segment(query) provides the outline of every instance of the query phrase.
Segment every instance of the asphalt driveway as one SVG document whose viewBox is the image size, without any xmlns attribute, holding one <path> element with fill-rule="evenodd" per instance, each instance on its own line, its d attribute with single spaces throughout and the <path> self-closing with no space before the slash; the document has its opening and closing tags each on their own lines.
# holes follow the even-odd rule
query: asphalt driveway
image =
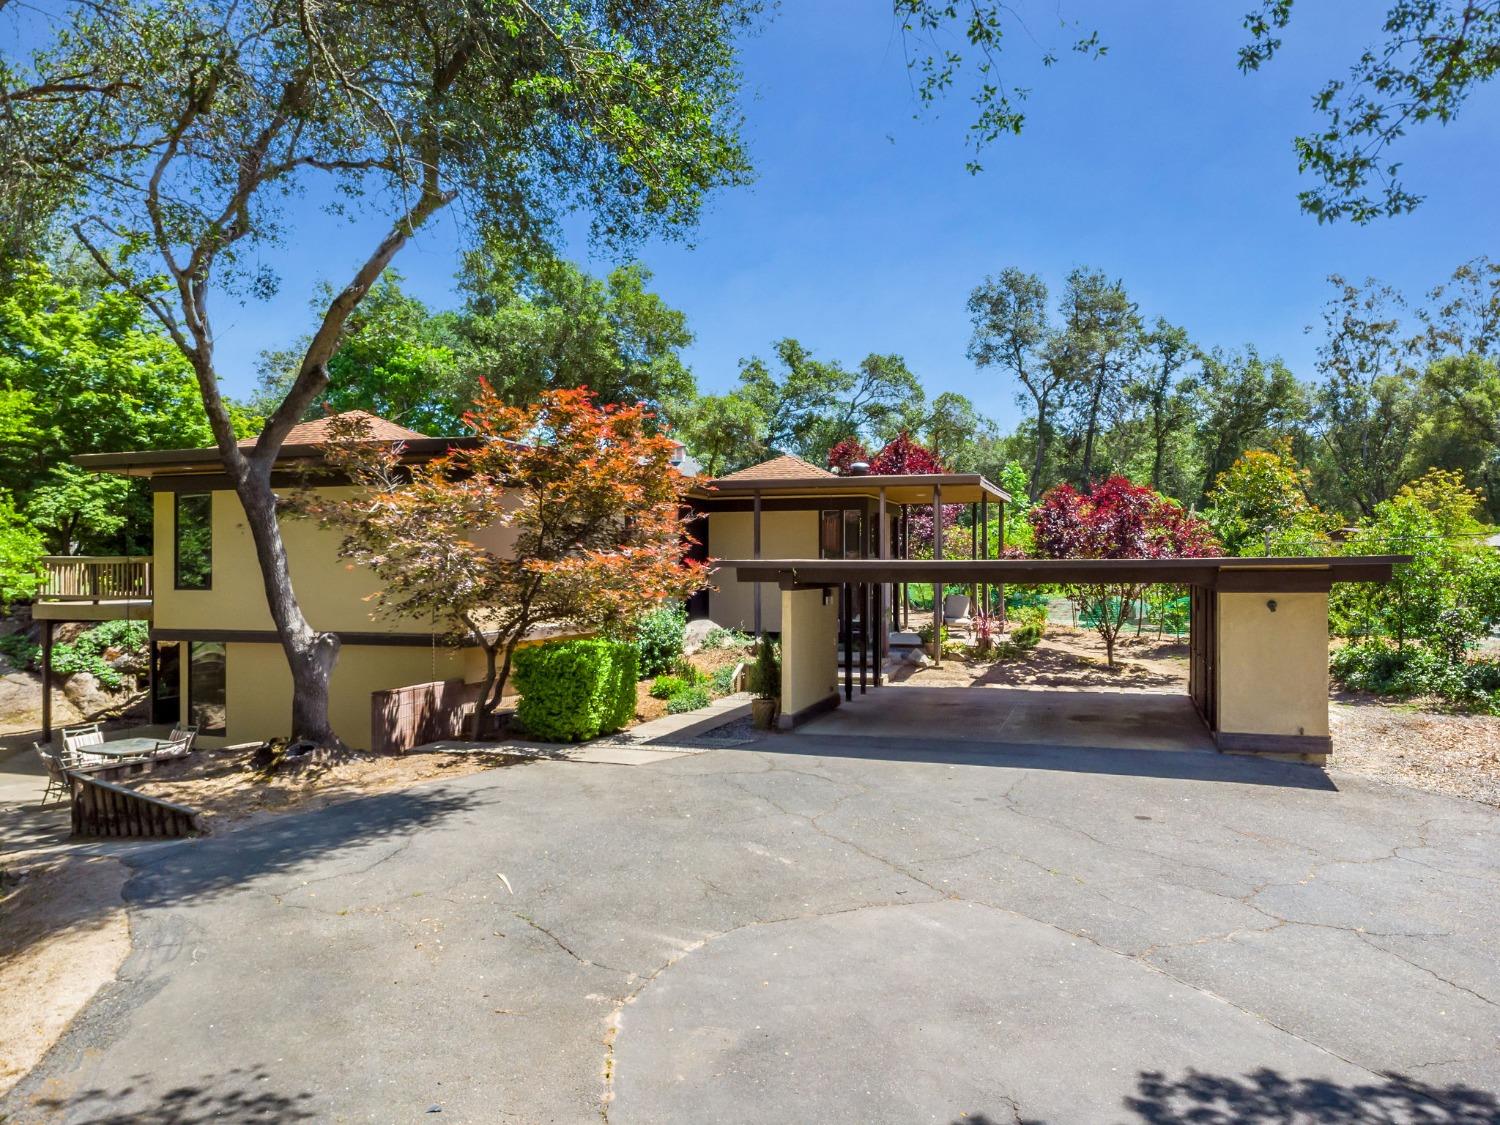
<svg viewBox="0 0 1500 1125">
<path fill-rule="evenodd" d="M 537 763 L 375 797 L 216 838 L 152 848 L 130 856 L 134 952 L 113 985 L 1 1108 L 17 1120 L 192 1122 L 215 1120 L 547 1122 L 1211 1122 L 1500 1121 L 1500 814 L 1485 806 L 1286 765 L 1186 751 L 984 746 L 808 734 L 672 757 L 646 766 Z"/>
</svg>

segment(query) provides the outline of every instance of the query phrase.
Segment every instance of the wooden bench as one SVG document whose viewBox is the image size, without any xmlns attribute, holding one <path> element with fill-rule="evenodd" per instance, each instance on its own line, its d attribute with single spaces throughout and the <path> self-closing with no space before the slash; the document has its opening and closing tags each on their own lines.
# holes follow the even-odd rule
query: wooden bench
<svg viewBox="0 0 1500 1125">
<path fill-rule="evenodd" d="M 192 808 L 143 794 L 83 772 L 68 771 L 72 795 L 72 832 L 74 836 L 93 837 L 180 838 L 200 833 L 199 814 Z"/>
</svg>

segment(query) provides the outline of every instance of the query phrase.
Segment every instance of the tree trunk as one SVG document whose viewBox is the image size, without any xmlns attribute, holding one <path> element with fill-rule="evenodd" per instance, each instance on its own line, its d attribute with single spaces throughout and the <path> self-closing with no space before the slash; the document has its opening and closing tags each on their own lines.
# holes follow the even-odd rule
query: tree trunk
<svg viewBox="0 0 1500 1125">
<path fill-rule="evenodd" d="M 1082 466 L 1082 487 L 1088 487 L 1092 480 L 1094 451 L 1098 427 L 1098 422 L 1104 383 L 1102 373 L 1098 379 L 1091 399 L 1086 432 L 1084 456 Z"/>
<path fill-rule="evenodd" d="M 1029 501 L 1034 504 L 1038 499 L 1045 457 L 1047 426 L 1047 409 L 1043 399 L 1037 397 L 1037 427 L 1036 450 L 1029 491 Z"/>
<path fill-rule="evenodd" d="M 269 463 L 250 465 L 235 479 L 235 489 L 243 508 L 252 535 L 268 605 L 284 650 L 293 681 L 292 722 L 291 734 L 293 741 L 306 741 L 324 749 L 341 750 L 345 748 L 329 721 L 329 684 L 341 645 L 336 633 L 315 631 L 305 617 L 293 588 L 287 556 L 276 512 L 276 499 L 270 483 Z"/>
</svg>

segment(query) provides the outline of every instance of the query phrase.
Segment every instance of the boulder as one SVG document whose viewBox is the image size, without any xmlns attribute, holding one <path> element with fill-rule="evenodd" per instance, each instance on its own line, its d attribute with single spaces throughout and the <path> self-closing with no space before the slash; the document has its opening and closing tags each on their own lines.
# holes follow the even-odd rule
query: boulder
<svg viewBox="0 0 1500 1125">
<path fill-rule="evenodd" d="M 85 718 L 93 718 L 107 711 L 111 711 L 119 707 L 120 699 L 102 685 L 93 674 L 85 672 L 80 672 L 69 676 L 63 687 L 63 694 Z"/>
<path fill-rule="evenodd" d="M 24 672 L 0 675 L 0 731 L 31 731 L 39 729 L 41 724 L 41 680 L 39 675 Z M 82 717 L 75 706 L 62 691 L 53 689 L 53 727 L 65 726 L 81 721 Z"/>
<path fill-rule="evenodd" d="M 701 650 L 708 635 L 719 627 L 712 620 L 704 618 L 691 621 L 687 623 L 684 636 L 684 653 L 690 655 Z"/>
</svg>

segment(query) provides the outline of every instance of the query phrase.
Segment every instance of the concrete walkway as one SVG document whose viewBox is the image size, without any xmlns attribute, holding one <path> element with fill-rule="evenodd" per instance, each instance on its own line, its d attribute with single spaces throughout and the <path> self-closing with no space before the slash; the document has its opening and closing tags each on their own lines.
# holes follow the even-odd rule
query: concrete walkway
<svg viewBox="0 0 1500 1125">
<path fill-rule="evenodd" d="M 285 817 L 231 835 L 156 847 L 128 856 L 134 953 L 51 1056 L 0 1107 L 7 1121 L 730 1122 L 1488 1122 L 1500 1120 L 1500 813 L 1489 807 L 1281 764 L 1192 752 L 1018 746 L 797 734 L 630 768 L 542 761 Z"/>
</svg>

